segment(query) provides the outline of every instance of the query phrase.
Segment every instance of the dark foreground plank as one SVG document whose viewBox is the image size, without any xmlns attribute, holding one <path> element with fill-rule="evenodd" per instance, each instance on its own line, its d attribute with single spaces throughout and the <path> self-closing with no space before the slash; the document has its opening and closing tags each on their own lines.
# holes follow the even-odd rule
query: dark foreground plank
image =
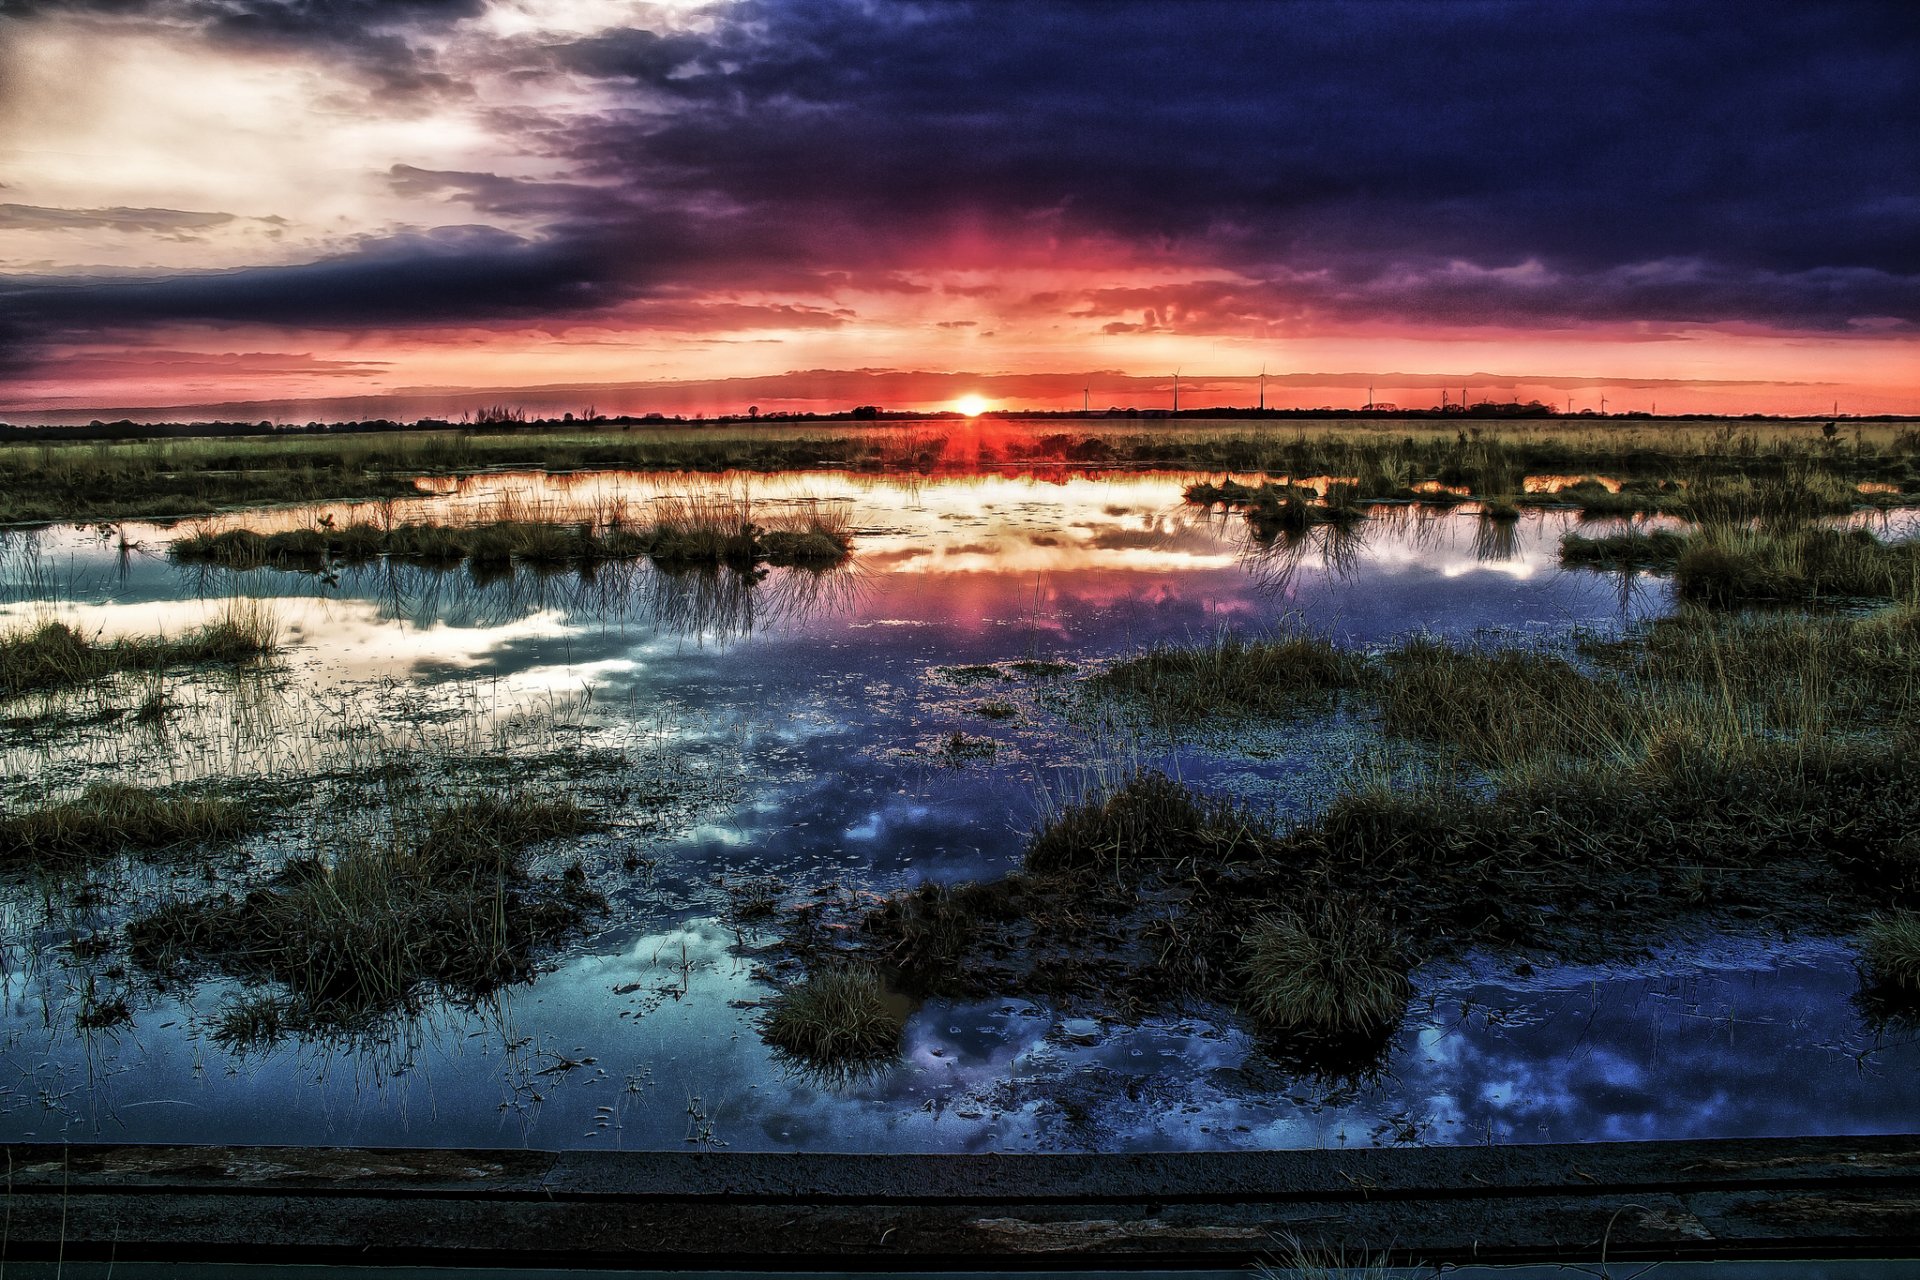
<svg viewBox="0 0 1920 1280">
<path fill-rule="evenodd" d="M 465 1265 L 884 1267 L 910 1258 L 916 1267 L 1235 1265 L 1285 1252 L 1288 1241 L 1425 1262 L 1836 1256 L 1920 1257 L 1920 1138 L 1873 1137 L 1127 1156 L 870 1156 L 32 1145 L 8 1147 L 5 1257 L 396 1262 Z"/>
</svg>

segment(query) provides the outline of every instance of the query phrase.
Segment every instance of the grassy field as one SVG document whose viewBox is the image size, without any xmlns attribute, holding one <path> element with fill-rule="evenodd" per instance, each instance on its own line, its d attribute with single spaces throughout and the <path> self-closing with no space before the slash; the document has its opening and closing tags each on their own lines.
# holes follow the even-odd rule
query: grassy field
<svg viewBox="0 0 1920 1280">
<path fill-rule="evenodd" d="M 518 428 L 111 442 L 23 443 L 0 446 L 0 522 L 180 517 L 253 504 L 382 498 L 413 493 L 417 477 L 451 477 L 493 469 L 775 471 L 818 467 L 917 472 L 1026 465 L 1187 469 L 1281 476 L 1350 478 L 1359 497 L 1397 495 L 1421 485 L 1454 486 L 1484 497 L 1520 494 L 1529 475 L 1604 475 L 1639 480 L 1643 494 L 1674 476 L 1738 475 L 1768 479 L 1798 467 L 1895 493 L 1920 491 L 1920 427 L 1898 422 L 1851 421 L 1828 437 L 1818 425 L 1803 422 L 1574 420 L 1183 420 L 1068 421 L 987 418 L 968 423 L 832 424 Z"/>
</svg>

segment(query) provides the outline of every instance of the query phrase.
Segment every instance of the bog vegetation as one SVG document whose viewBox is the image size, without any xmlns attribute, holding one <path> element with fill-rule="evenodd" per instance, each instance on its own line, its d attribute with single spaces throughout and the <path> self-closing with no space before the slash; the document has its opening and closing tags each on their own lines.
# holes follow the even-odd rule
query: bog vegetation
<svg viewBox="0 0 1920 1280">
<path fill-rule="evenodd" d="M 292 857 L 264 883 L 247 891 L 175 898 L 128 925 L 129 954 L 147 972 L 172 980 L 209 970 L 250 983 L 253 994 L 227 1011 L 226 1038 L 241 1043 L 271 1039 L 281 1032 L 364 1027 L 414 1002 L 427 987 L 465 1001 L 529 976 L 547 949 L 573 932 L 602 904 L 576 860 L 556 874 L 532 872 L 525 857 L 533 847 L 592 829 L 596 820 L 570 797 L 549 798 L 513 791 L 390 807 L 380 822 L 341 832 L 329 848 Z"/>
<path fill-rule="evenodd" d="M 73 798 L 41 803 L 0 814 L 0 865 L 56 869 L 78 865 L 124 849 L 147 851 L 181 849 L 233 841 L 260 828 L 257 814 L 242 802 L 205 791 L 179 788 L 163 790 L 118 783 L 94 782 Z"/>
<path fill-rule="evenodd" d="M 1000 880 L 902 891 L 836 933 L 802 912 L 781 947 L 807 965 L 866 965 L 893 988 L 921 995 L 1049 994 L 1125 1011 L 1202 1000 L 1232 1003 L 1310 1065 L 1345 1070 L 1374 1062 L 1406 1005 L 1414 965 L 1479 949 L 1531 957 L 1600 958 L 1631 952 L 1690 919 L 1843 932 L 1866 926 L 1866 963 L 1886 991 L 1914 990 L 1920 849 L 1920 604 L 1863 613 L 1726 614 L 1692 607 L 1616 640 L 1588 636 L 1566 645 L 1457 644 L 1417 635 L 1378 652 L 1356 653 L 1302 630 L 1147 651 L 1088 678 L 1090 684 L 1172 726 L 1294 714 L 1342 698 L 1376 719 L 1397 751 L 1305 818 L 1290 822 L 1206 796 L 1166 774 L 1141 769 L 1056 812 L 1029 839 L 1019 870 Z"/>
<path fill-rule="evenodd" d="M 1905 601 L 1920 599 L 1920 542 L 1887 542 L 1864 528 L 1843 530 L 1788 520 L 1768 523 L 1720 522 L 1699 525 L 1688 531 L 1629 531 L 1593 538 L 1571 533 L 1562 542 L 1561 561 L 1570 566 L 1614 569 L 1647 568 L 1671 574 L 1681 600 L 1721 607 L 1810 603 L 1823 599 L 1859 599 Z"/>
<path fill-rule="evenodd" d="M 1851 525 L 1859 508 L 1914 500 L 1916 437 L 1886 426 L 1833 437 L 1785 429 L 1396 426 L 1389 428 L 1169 427 L 1008 436 L 961 460 L 939 438 L 895 431 L 472 433 L 11 449 L 0 495 L 12 515 L 207 510 L 229 501 L 402 493 L 416 476 L 501 466 L 936 467 L 991 462 L 1216 468 L 1186 499 L 1237 514 L 1261 543 L 1339 535 L 1379 501 L 1478 506 L 1481 536 L 1504 537 L 1527 508 L 1552 505 L 1622 522 L 1567 536 L 1560 557 L 1570 567 L 1672 574 L 1679 610 L 1620 637 L 1462 643 L 1419 634 L 1364 652 L 1298 626 L 1149 648 L 1087 671 L 1039 659 L 941 669 L 982 720 L 1022 722 L 1039 714 L 998 695 L 1020 674 L 1138 713 L 1160 733 L 1341 710 L 1379 730 L 1382 752 L 1309 813 L 1284 817 L 1212 796 L 1167 773 L 1136 766 L 1051 811 L 1003 878 L 782 906 L 769 888 L 737 900 L 734 922 L 771 923 L 784 980 L 763 1005 L 762 1034 L 785 1056 L 831 1070 L 884 1064 L 900 1052 L 911 999 L 1022 994 L 1058 998 L 1122 1016 L 1199 1002 L 1231 1005 L 1283 1052 L 1322 1070 L 1360 1070 L 1375 1062 L 1410 1001 L 1418 965 L 1474 953 L 1536 958 L 1618 956 L 1692 921 L 1858 933 L 1863 974 L 1882 1002 L 1920 1004 L 1920 548 Z M 468 1001 L 529 976 L 604 906 L 573 846 L 608 819 L 567 789 L 534 789 L 507 758 L 493 786 L 364 784 L 383 799 L 283 836 L 289 846 L 232 882 L 183 886 L 144 906 L 123 933 L 131 967 L 160 984 L 216 975 L 241 985 L 219 1028 L 233 1045 L 380 1022 L 432 995 Z M 284 530 L 213 522 L 171 542 L 182 564 L 318 571 L 383 558 L 422 566 L 579 571 L 633 559 L 751 586 L 764 564 L 825 569 L 848 559 L 851 535 L 839 510 L 713 496 L 557 518 L 519 510 L 472 522 L 367 521 Z M 0 861 L 15 869 L 82 873 L 108 855 L 223 849 L 274 826 L 274 815 L 216 787 L 98 781 L 0 813 Z M 0 637 L 0 698 L 72 690 L 117 674 L 255 661 L 276 647 L 271 616 L 238 604 L 206 628 L 177 638 L 105 639 L 51 618 Z M 926 753 L 939 765 L 992 759 L 999 740 L 952 729 Z"/>
</svg>

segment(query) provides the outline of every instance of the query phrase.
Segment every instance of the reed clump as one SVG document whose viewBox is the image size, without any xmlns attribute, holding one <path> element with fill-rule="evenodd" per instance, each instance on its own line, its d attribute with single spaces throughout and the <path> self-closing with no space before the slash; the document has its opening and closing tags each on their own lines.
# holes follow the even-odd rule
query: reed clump
<svg viewBox="0 0 1920 1280">
<path fill-rule="evenodd" d="M 852 543 L 842 515 L 817 507 L 794 515 L 763 516 L 742 499 L 702 497 L 660 503 L 651 524 L 637 527 L 618 521 L 513 518 L 473 524 L 409 522 L 386 528 L 363 523 L 268 533 L 245 529 L 201 530 L 174 539 L 168 550 L 175 561 L 244 570 L 264 567 L 316 571 L 336 563 L 364 562 L 381 556 L 444 567 L 468 562 L 478 569 L 503 570 L 517 565 L 546 570 L 588 570 L 605 563 L 646 558 L 669 567 L 724 566 L 747 571 L 759 564 L 828 568 L 848 559 Z"/>
<path fill-rule="evenodd" d="M 364 832 L 330 855 L 295 858 L 267 882 L 249 891 L 173 901 L 127 926 L 129 952 L 142 967 L 162 977 L 209 969 L 278 990 L 275 1025 L 297 1029 L 361 1027 L 412 1004 L 427 987 L 467 1000 L 531 975 L 545 951 L 574 932 L 602 904 L 576 861 L 558 875 L 533 874 L 526 865 L 526 853 L 538 844 L 581 834 L 597 825 L 589 813 L 570 799 L 507 793 L 442 801 L 422 810 L 395 808 L 390 831 Z"/>
<path fill-rule="evenodd" d="M 0 863 L 52 867 L 89 860 L 126 849 L 156 851 L 215 844 L 236 840 L 258 829 L 259 822 L 253 810 L 236 800 L 179 790 L 157 790 L 128 784 L 96 782 L 89 785 L 76 797 L 0 814 Z"/>
<path fill-rule="evenodd" d="M 1665 529 L 1647 531 L 1631 530 L 1613 534 L 1592 537 L 1574 533 L 1563 535 L 1559 550 L 1559 561 L 1565 566 L 1613 569 L 1672 569 L 1690 542 L 1686 534 Z"/>
<path fill-rule="evenodd" d="M 1268 539 L 1288 533 L 1300 533 L 1319 526 L 1349 526 L 1367 518 L 1354 485 L 1331 484 L 1324 499 L 1314 490 L 1290 484 L 1265 483 L 1249 486 L 1228 478 L 1215 483 L 1200 482 L 1187 487 L 1185 495 L 1187 502 L 1204 506 L 1220 505 L 1240 510 L 1257 538 Z"/>
</svg>

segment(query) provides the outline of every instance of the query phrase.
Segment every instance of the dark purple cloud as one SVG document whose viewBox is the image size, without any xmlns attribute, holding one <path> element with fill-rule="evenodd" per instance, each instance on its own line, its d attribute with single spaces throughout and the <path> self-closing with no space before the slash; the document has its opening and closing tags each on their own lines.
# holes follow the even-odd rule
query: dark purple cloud
<svg viewBox="0 0 1920 1280">
<path fill-rule="evenodd" d="M 301 265 L 83 281 L 22 278 L 0 281 L 0 312 L 71 330 L 91 323 L 108 328 L 170 322 L 346 327 L 531 317 L 593 309 L 626 295 L 638 266 L 632 259 L 615 259 L 604 246 L 577 235 L 535 240 L 486 227 L 460 226 L 369 241 L 357 251 Z"/>
<path fill-rule="evenodd" d="M 739 197 L 831 207 L 879 228 L 975 206 L 1008 213 L 1060 210 L 1065 225 L 1126 236 L 1205 240 L 1230 260 L 1307 262 L 1358 255 L 1462 256 L 1493 265 L 1541 255 L 1580 272 L 1636 261 L 1691 257 L 1779 272 L 1859 265 L 1906 275 L 1920 270 L 1920 169 L 1908 141 L 1920 128 L 1915 8 L 1890 4 L 1447 3 L 962 4 L 887 8 L 834 3 L 755 3 L 706 44 L 615 34 L 562 51 L 571 64 L 689 104 L 662 117 L 616 118 L 580 133 L 576 155 L 589 166 Z"/>
</svg>

